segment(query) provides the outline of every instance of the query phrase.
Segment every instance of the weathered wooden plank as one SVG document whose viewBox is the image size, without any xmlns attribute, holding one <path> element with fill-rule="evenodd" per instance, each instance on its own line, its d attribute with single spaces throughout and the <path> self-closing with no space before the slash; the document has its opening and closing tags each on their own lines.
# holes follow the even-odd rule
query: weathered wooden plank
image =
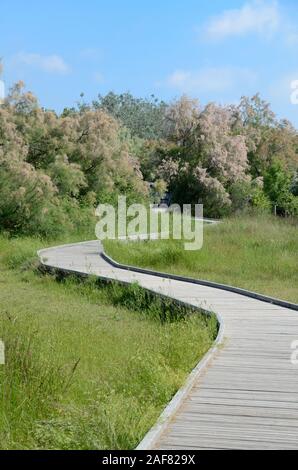
<svg viewBox="0 0 298 470">
<path fill-rule="evenodd" d="M 99 256 L 102 245 L 97 241 L 43 250 L 40 254 L 48 265 L 102 276 L 127 282 L 137 282 L 141 285 L 152 290 L 212 311 L 219 315 L 224 323 L 224 340 L 222 345 L 198 377 L 190 393 L 157 442 L 156 448 L 168 449 L 298 449 L 298 366 L 291 364 L 291 342 L 298 338 L 298 313 L 289 309 L 212 287 L 188 283 L 184 281 L 172 280 L 113 267 Z"/>
</svg>

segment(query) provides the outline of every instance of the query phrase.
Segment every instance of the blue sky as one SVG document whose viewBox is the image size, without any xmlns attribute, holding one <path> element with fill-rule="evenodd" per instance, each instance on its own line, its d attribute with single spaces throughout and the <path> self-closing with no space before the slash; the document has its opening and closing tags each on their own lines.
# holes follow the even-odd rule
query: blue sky
<svg viewBox="0 0 298 470">
<path fill-rule="evenodd" d="M 2 0 L 0 16 L 0 54 L 3 58 L 5 67 L 4 78 L 6 87 L 20 79 L 39 97 L 41 105 L 61 111 L 65 106 L 72 106 L 79 98 L 80 93 L 84 91 L 86 101 L 95 98 L 98 93 L 130 91 L 137 96 L 148 96 L 153 93 L 160 98 L 171 99 L 185 93 L 199 99 L 203 104 L 209 101 L 216 101 L 222 103 L 236 103 L 242 95 L 251 95 L 259 91 L 263 97 L 271 102 L 273 109 L 279 116 L 289 118 L 298 128 L 298 105 L 290 104 L 291 80 L 298 80 L 298 0 L 225 0 L 214 0 L 210 2 L 194 0 L 114 0 L 106 1 L 100 0 L 70 1 Z"/>
</svg>

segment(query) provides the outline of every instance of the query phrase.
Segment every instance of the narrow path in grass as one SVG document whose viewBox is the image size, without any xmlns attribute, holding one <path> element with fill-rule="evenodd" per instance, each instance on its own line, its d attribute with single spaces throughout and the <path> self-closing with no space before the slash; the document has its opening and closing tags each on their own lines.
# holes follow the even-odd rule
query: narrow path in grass
<svg viewBox="0 0 298 470">
<path fill-rule="evenodd" d="M 168 418 L 150 431 L 138 448 L 187 449 L 202 449 L 206 448 L 227 449 L 294 449 L 298 447 L 298 407 L 297 403 L 298 383 L 298 366 L 291 363 L 292 344 L 298 337 L 298 315 L 297 311 L 244 296 L 239 294 L 180 280 L 167 279 L 159 276 L 131 271 L 114 267 L 100 256 L 102 249 L 100 242 L 94 241 L 42 250 L 39 255 L 43 263 L 49 266 L 131 283 L 136 281 L 143 287 L 216 313 L 221 320 L 221 335 L 216 348 L 205 359 L 205 363 L 193 373 L 185 393 L 178 394 L 169 405 L 164 415 Z"/>
<path fill-rule="evenodd" d="M 256 216 L 239 216 L 226 219 L 222 223 L 204 226 L 204 241 L 202 249 L 190 251 L 184 249 L 184 240 L 171 240 L 148 241 L 144 243 L 125 243 L 114 240 L 105 240 L 104 245 L 107 252 L 114 259 L 121 263 L 201 279 L 222 283 L 250 290 L 292 302 L 298 303 L 298 221 L 293 219 L 283 219 L 266 215 Z"/>
</svg>

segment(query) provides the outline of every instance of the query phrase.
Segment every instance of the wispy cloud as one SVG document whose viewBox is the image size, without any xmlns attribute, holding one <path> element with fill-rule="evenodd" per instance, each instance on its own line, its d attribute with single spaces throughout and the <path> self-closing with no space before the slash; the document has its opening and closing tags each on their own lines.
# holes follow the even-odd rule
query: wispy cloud
<svg viewBox="0 0 298 470">
<path fill-rule="evenodd" d="M 29 66 L 33 66 L 47 72 L 51 73 L 62 74 L 66 74 L 70 72 L 70 68 L 61 56 L 55 54 L 51 55 L 43 55 L 36 53 L 29 53 L 21 52 L 15 56 L 15 62 Z"/>
<path fill-rule="evenodd" d="M 243 82 L 248 81 L 253 84 L 256 80 L 256 75 L 252 70 L 239 67 L 205 67 L 195 71 L 179 70 L 174 71 L 166 80 L 166 85 L 179 91 L 180 92 L 191 93 L 222 92 L 231 90 Z"/>
<path fill-rule="evenodd" d="M 104 77 L 102 73 L 100 72 L 96 72 L 94 75 L 94 81 L 98 84 L 102 84 L 104 81 Z"/>
<path fill-rule="evenodd" d="M 86 60 L 94 61 L 98 61 L 102 59 L 103 57 L 103 50 L 99 48 L 98 48 L 88 47 L 90 48 L 86 48 L 80 51 L 80 57 Z"/>
<path fill-rule="evenodd" d="M 285 35 L 285 41 L 286 45 L 296 47 L 298 44 L 298 29 L 292 26 L 289 26 L 288 30 Z"/>
<path fill-rule="evenodd" d="M 212 39 L 219 40 L 234 36 L 242 36 L 251 33 L 255 33 L 267 36 L 278 30 L 281 21 L 281 17 L 278 2 L 274 0 L 269 1 L 265 0 L 256 0 L 245 3 L 240 9 L 230 9 L 224 11 L 219 15 L 210 19 L 206 26 L 204 31 L 205 35 L 208 39 Z"/>
</svg>

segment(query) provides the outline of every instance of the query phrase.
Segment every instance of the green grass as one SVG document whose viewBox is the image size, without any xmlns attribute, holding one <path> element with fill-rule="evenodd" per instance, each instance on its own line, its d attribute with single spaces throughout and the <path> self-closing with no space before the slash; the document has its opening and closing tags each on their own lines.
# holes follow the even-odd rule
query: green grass
<svg viewBox="0 0 298 470">
<path fill-rule="evenodd" d="M 205 225 L 203 249 L 196 251 L 184 251 L 183 241 L 167 240 L 122 243 L 114 241 L 105 241 L 105 246 L 107 253 L 120 262 L 172 273 L 183 274 L 191 277 L 215 281 L 240 287 L 283 299 L 298 303 L 298 226 L 297 221 L 276 218 L 264 215 L 258 216 L 234 217 L 223 221 L 223 223 L 213 226 Z"/>
<path fill-rule="evenodd" d="M 0 338 L 4 339 L 6 350 L 6 364 L 0 366 L 0 449 L 130 449 L 136 445 L 156 420 L 163 408 L 183 382 L 191 369 L 209 348 L 216 334 L 217 326 L 214 316 L 209 319 L 202 315 L 188 315 L 184 309 L 176 308 L 170 303 L 161 304 L 135 285 L 128 289 L 113 285 L 99 286 L 92 278 L 82 283 L 70 277 L 59 282 L 54 276 L 40 275 L 35 271 L 35 250 L 50 243 L 36 239 L 10 239 L 0 238 Z"/>
</svg>

